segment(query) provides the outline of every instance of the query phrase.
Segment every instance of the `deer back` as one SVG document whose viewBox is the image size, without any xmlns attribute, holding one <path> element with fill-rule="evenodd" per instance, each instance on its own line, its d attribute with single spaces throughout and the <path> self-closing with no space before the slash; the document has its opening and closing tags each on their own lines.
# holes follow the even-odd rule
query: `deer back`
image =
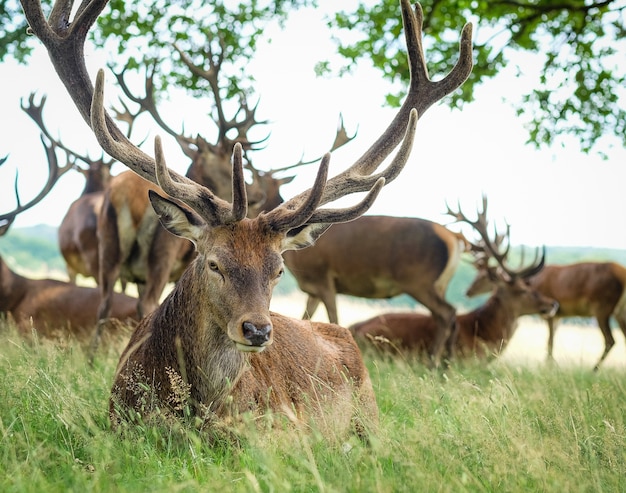
<svg viewBox="0 0 626 493">
<path fill-rule="evenodd" d="M 416 218 L 384 216 L 363 216 L 351 222 L 336 224 L 321 236 L 314 245 L 306 249 L 284 252 L 285 262 L 303 291 L 315 295 L 325 288 L 329 277 L 334 278 L 338 293 L 369 298 L 386 298 L 405 293 L 419 293 L 437 286 L 438 294 L 443 294 L 457 266 L 462 246 L 455 234 L 438 224 L 427 220 Z"/>
<path fill-rule="evenodd" d="M 97 321 L 96 315 L 99 302 L 99 291 L 95 288 L 78 286 L 62 281 L 51 279 L 31 279 L 20 275 L 11 270 L 1 258 L 0 261 L 0 311 L 10 315 L 23 335 L 30 335 L 33 328 L 43 337 L 49 337 L 61 332 L 85 340 L 92 333 Z M 122 294 L 116 294 L 113 300 L 112 317 L 124 322 L 136 321 L 136 299 Z"/>
</svg>

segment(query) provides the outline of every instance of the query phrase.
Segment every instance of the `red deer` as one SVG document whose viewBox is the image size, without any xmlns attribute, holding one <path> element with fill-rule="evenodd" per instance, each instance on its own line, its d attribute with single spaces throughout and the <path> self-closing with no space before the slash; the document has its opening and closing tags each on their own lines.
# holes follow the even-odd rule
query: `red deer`
<svg viewBox="0 0 626 493">
<path fill-rule="evenodd" d="M 10 269 L 0 257 L 0 313 L 12 319 L 16 324 L 20 333 L 28 338 L 35 329 L 38 336 L 49 338 L 71 337 L 85 343 L 90 338 L 97 323 L 97 309 L 100 297 L 97 288 L 77 286 L 68 282 L 52 279 L 31 279 L 20 275 Z M 133 323 L 137 320 L 136 311 L 136 299 L 116 292 L 112 304 L 112 317 L 125 324 Z"/>
<path fill-rule="evenodd" d="M 412 80 L 405 101 L 390 125 L 365 154 L 346 170 L 327 180 L 330 154 L 323 157 L 313 186 L 270 211 L 248 219 L 241 144 L 234 145 L 232 172 L 233 194 L 232 203 L 219 198 L 211 190 L 167 168 L 158 136 L 155 140 L 155 159 L 148 156 L 126 139 L 105 111 L 103 100 L 104 71 L 99 72 L 93 89 L 81 53 L 86 34 L 107 2 L 95 1 L 82 5 L 81 15 L 72 22 L 46 22 L 38 1 L 22 2 L 31 30 L 47 47 L 58 74 L 104 150 L 144 178 L 159 184 L 160 190 L 150 192 L 150 200 L 164 228 L 193 242 L 198 253 L 164 301 L 139 323 L 121 357 L 112 388 L 110 411 L 113 427 L 130 414 L 148 417 L 156 407 L 176 413 L 176 394 L 172 376 L 188 390 L 192 413 L 227 417 L 240 411 L 286 413 L 302 421 L 314 420 L 314 424 L 332 423 L 339 430 L 347 429 L 355 417 L 355 409 L 362 409 L 362 424 L 377 421 L 378 411 L 370 379 L 359 350 L 348 330 L 337 325 L 292 319 L 269 311 L 272 290 L 283 272 L 283 250 L 306 247 L 335 222 L 351 220 L 363 214 L 372 204 L 381 188 L 402 170 L 412 147 L 417 115 L 463 83 L 472 71 L 471 23 L 463 27 L 459 60 L 447 76 L 436 83 L 429 80 L 421 42 L 422 10 L 418 4 L 414 12 L 407 0 L 401 3 Z M 348 194 L 367 192 L 361 203 L 345 208 L 319 208 Z M 52 10 L 56 19 L 70 19 L 72 2 L 57 2 Z M 398 145 L 397 155 L 383 171 L 376 170 Z M 142 388 L 157 401 L 146 402 Z"/>
<path fill-rule="evenodd" d="M 103 157 L 95 160 L 79 154 L 65 146 L 58 140 L 54 139 L 46 127 L 43 120 L 43 110 L 47 97 L 42 97 L 40 103 L 36 104 L 34 99 L 35 95 L 32 92 L 26 105 L 23 101 L 21 107 L 36 123 L 45 137 L 66 153 L 67 157 L 73 161 L 73 169 L 81 173 L 85 178 L 85 186 L 79 198 L 71 204 L 58 229 L 59 248 L 65 260 L 69 279 L 71 283 L 75 284 L 77 275 L 92 277 L 97 280 L 99 271 L 98 264 L 97 221 L 102 200 L 104 187 L 110 179 L 112 160 L 105 161 Z M 56 153 L 48 152 L 48 159 L 56 159 Z M 87 165 L 86 169 L 78 165 L 79 160 Z"/>
<path fill-rule="evenodd" d="M 484 256 L 479 261 L 495 287 L 492 295 L 482 306 L 468 313 L 457 315 L 458 336 L 456 340 L 455 354 L 462 358 L 475 357 L 481 359 L 489 359 L 497 356 L 506 348 L 516 329 L 518 318 L 523 315 L 534 314 L 548 315 L 557 311 L 558 304 L 555 300 L 542 294 L 528 285 L 527 279 L 540 271 L 544 267 L 545 253 L 530 266 L 514 270 L 507 265 L 506 256 L 487 235 L 486 202 L 483 211 L 479 213 L 477 221 L 470 221 L 460 212 L 453 215 L 459 219 L 472 225 L 480 235 L 485 245 L 484 254 L 496 260 L 498 267 L 488 266 Z M 358 340 L 367 339 L 382 348 L 389 349 L 389 344 L 418 353 L 426 354 L 437 334 L 438 326 L 433 316 L 415 313 L 387 313 L 353 325 L 350 329 Z M 480 247 L 476 246 L 471 250 L 475 251 Z"/>
<path fill-rule="evenodd" d="M 462 235 L 451 231 L 439 224 L 420 218 L 380 216 L 364 216 L 351 222 L 335 225 L 319 238 L 315 244 L 307 249 L 284 252 L 285 263 L 297 281 L 301 290 L 308 294 L 304 319 L 312 317 L 320 301 L 324 303 L 330 323 L 338 323 L 336 299 L 338 293 L 367 298 L 389 298 L 406 293 L 429 309 L 437 325 L 436 336 L 428 350 L 435 365 L 445 344 L 448 358 L 452 358 L 456 309 L 445 298 L 445 292 L 468 242 Z"/>
<path fill-rule="evenodd" d="M 615 342 L 610 325 L 610 319 L 613 315 L 626 338 L 626 267 L 614 262 L 581 262 L 567 265 L 548 265 L 529 280 L 531 286 L 545 295 L 556 299 L 559 303 L 559 309 L 554 316 L 546 317 L 549 330 L 548 345 L 548 358 L 553 359 L 553 346 L 555 330 L 559 319 L 569 317 L 595 317 L 604 339 L 604 351 L 594 367 L 596 372 L 609 353 Z M 485 273 L 479 270 L 476 278 L 468 291 L 468 295 L 475 295 L 490 291 L 493 287 Z"/>
</svg>

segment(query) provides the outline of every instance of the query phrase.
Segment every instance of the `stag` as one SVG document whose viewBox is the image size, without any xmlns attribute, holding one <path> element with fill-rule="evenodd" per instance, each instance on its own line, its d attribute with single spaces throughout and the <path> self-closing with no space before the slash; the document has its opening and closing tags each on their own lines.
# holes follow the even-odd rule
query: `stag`
<svg viewBox="0 0 626 493">
<path fill-rule="evenodd" d="M 601 364 L 606 358 L 615 343 L 610 326 L 610 320 L 613 316 L 626 338 L 626 267 L 614 262 L 582 262 L 566 265 L 546 265 L 544 269 L 528 280 L 532 287 L 545 295 L 556 299 L 559 303 L 559 308 L 555 315 L 546 318 L 549 331 L 548 344 L 548 359 L 553 360 L 553 350 L 554 336 L 559 319 L 570 317 L 595 317 L 604 339 L 604 350 L 594 367 L 594 371 L 598 370 Z M 468 291 L 468 295 L 472 296 L 491 291 L 493 287 L 491 281 L 484 271 L 479 269 L 477 275 Z"/>
<path fill-rule="evenodd" d="M 313 186 L 270 211 L 248 219 L 241 144 L 234 145 L 232 172 L 233 202 L 222 200 L 207 188 L 167 168 L 158 136 L 155 140 L 155 159 L 151 158 L 125 138 L 103 108 L 104 71 L 99 72 L 93 89 L 81 54 L 85 36 L 107 2 L 103 0 L 83 4 L 73 22 L 59 22 L 70 17 L 72 2 L 57 2 L 47 24 L 38 1 L 21 0 L 31 29 L 48 48 L 58 74 L 104 150 L 141 176 L 159 187 L 148 194 L 154 209 L 165 229 L 194 243 L 197 254 L 164 301 L 139 323 L 120 359 L 112 389 L 110 412 L 113 427 L 132 413 L 147 417 L 157 408 L 174 412 L 172 374 L 189 390 L 191 413 L 207 410 L 222 418 L 242 411 L 287 413 L 301 422 L 310 419 L 321 425 L 323 417 L 343 431 L 353 422 L 355 407 L 363 411 L 360 430 L 377 420 L 377 407 L 369 375 L 353 338 L 347 330 L 337 325 L 291 319 L 269 311 L 272 290 L 283 272 L 283 250 L 306 247 L 335 222 L 354 220 L 368 209 L 385 183 L 394 179 L 403 168 L 412 147 L 417 115 L 462 84 L 472 71 L 471 23 L 463 28 L 460 59 L 446 78 L 434 83 L 428 77 L 421 41 L 422 11 L 418 4 L 414 12 L 407 0 L 401 3 L 411 70 L 410 90 L 399 112 L 378 140 L 350 168 L 327 180 L 330 154 L 323 157 Z M 347 208 L 320 208 L 346 195 L 367 191 L 362 202 Z M 384 170 L 377 172 L 381 164 L 399 146 L 396 156 Z M 154 399 L 144 402 L 145 388 Z"/>
<path fill-rule="evenodd" d="M 103 191 L 111 176 L 110 171 L 114 160 L 106 160 L 102 157 L 95 160 L 80 154 L 70 149 L 52 136 L 45 124 L 43 118 L 43 111 L 46 100 L 44 95 L 38 105 L 35 101 L 35 94 L 31 92 L 27 104 L 22 100 L 21 107 L 39 127 L 43 135 L 58 148 L 64 151 L 69 161 L 73 163 L 72 168 L 85 177 L 85 186 L 80 196 L 71 204 L 58 229 L 59 248 L 65 260 L 69 279 L 71 283 L 75 284 L 77 275 L 98 279 L 99 267 L 98 258 L 97 221 L 102 201 Z M 54 160 L 49 166 L 59 166 L 56 162 L 56 153 L 48 150 L 47 157 Z M 79 166 L 78 162 L 86 163 L 86 168 Z"/>
<path fill-rule="evenodd" d="M 455 342 L 455 354 L 462 358 L 490 359 L 496 357 L 504 351 L 515 332 L 519 317 L 531 314 L 551 315 L 557 311 L 558 304 L 555 300 L 542 294 L 528 285 L 527 280 L 543 268 L 545 260 L 545 252 L 530 265 L 514 269 L 509 266 L 507 260 L 508 248 L 504 251 L 500 248 L 501 237 L 497 235 L 495 241 L 489 237 L 487 225 L 485 201 L 476 221 L 469 220 L 461 211 L 447 211 L 459 220 L 470 224 L 478 233 L 482 240 L 482 245 L 474 244 L 472 250 L 477 256 L 476 261 L 490 278 L 494 288 L 492 295 L 482 306 L 468 313 L 457 315 L 458 336 Z M 433 316 L 416 313 L 386 313 L 352 325 L 350 329 L 357 339 L 370 341 L 379 347 L 386 349 L 392 347 L 405 349 L 421 354 L 427 353 L 437 335 L 438 326 Z M 497 261 L 497 266 L 489 266 L 489 258 Z"/>
<path fill-rule="evenodd" d="M 320 302 L 324 302 L 330 323 L 338 323 L 336 294 L 344 294 L 366 298 L 389 298 L 406 293 L 429 309 L 433 316 L 438 328 L 428 352 L 436 362 L 446 342 L 447 358 L 452 358 L 456 309 L 444 299 L 447 287 L 457 267 L 461 255 L 469 246 L 462 234 L 453 232 L 441 225 L 424 219 L 403 217 L 377 216 L 363 216 L 353 221 L 332 226 L 310 249 L 284 252 L 285 263 L 297 281 L 300 289 L 308 295 L 304 319 L 312 317 Z"/>
</svg>

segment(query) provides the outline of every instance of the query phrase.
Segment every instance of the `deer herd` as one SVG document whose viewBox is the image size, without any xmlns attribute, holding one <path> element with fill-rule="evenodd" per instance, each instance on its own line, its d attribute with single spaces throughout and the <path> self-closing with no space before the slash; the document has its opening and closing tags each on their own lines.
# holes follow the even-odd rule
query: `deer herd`
<svg viewBox="0 0 626 493">
<path fill-rule="evenodd" d="M 265 173 L 254 168 L 247 154 L 262 143 L 249 140 L 248 129 L 261 123 L 243 98 L 235 115 L 228 119 L 219 101 L 219 57 L 208 57 L 209 69 L 194 65 L 181 50 L 176 51 L 191 72 L 206 77 L 217 105 L 218 138 L 190 137 L 169 127 L 157 110 L 150 70 L 145 79 L 145 96 L 136 96 L 127 85 L 123 71 L 114 75 L 125 96 L 140 107 L 134 114 L 126 105 L 112 117 L 106 109 L 104 72 L 100 69 L 93 84 L 85 65 L 82 45 L 108 0 L 84 2 L 72 19 L 72 2 L 56 1 L 47 19 L 39 0 L 20 0 L 31 32 L 46 48 L 57 73 L 105 154 L 97 161 L 68 149 L 44 127 L 44 97 L 37 105 L 33 94 L 22 107 L 40 128 L 49 166 L 49 180 L 36 198 L 0 216 L 3 234 L 19 213 L 38 203 L 68 170 L 78 170 L 85 175 L 86 187 L 69 209 L 59 229 L 59 247 L 66 261 L 69 280 L 29 279 L 14 272 L 0 258 L 0 312 L 14 321 L 21 334 L 51 336 L 59 331 L 88 344 L 91 358 L 95 357 L 101 336 L 122 320 L 132 331 L 113 378 L 109 412 L 113 428 L 164 412 L 179 414 L 180 381 L 189 390 L 185 400 L 194 415 L 226 418 L 245 411 L 281 413 L 294 422 L 354 431 L 364 438 L 375 428 L 379 417 L 373 387 L 361 352 L 367 345 L 391 352 L 416 352 L 433 368 L 459 358 L 489 359 L 501 353 L 513 337 L 519 316 L 536 313 L 546 318 L 550 328 L 549 351 L 552 355 L 555 318 L 574 316 L 596 316 L 607 346 L 597 366 L 601 364 L 614 343 L 608 320 L 614 315 L 626 337 L 626 270 L 616 263 L 590 263 L 565 266 L 545 265 L 545 250 L 536 254 L 531 265 L 510 267 L 508 232 L 489 236 L 486 198 L 474 222 L 461 211 L 447 211 L 456 221 L 470 225 L 478 235 L 477 242 L 425 219 L 364 215 L 385 185 L 399 176 L 411 153 L 417 121 L 429 107 L 462 85 L 472 71 L 472 24 L 463 26 L 458 59 L 449 74 L 437 81 L 430 80 L 422 45 L 422 9 L 400 0 L 410 73 L 406 98 L 391 123 L 363 155 L 337 175 L 328 178 L 330 152 L 322 156 L 312 187 L 284 201 L 278 188 L 291 179 L 274 177 L 291 166 Z M 424 305 L 431 314 L 388 312 L 345 328 L 338 324 L 337 293 L 366 298 L 388 298 L 405 293 Z M 134 119 L 144 111 L 175 140 L 191 162 L 184 177 L 167 168 L 160 137 L 155 137 L 153 158 L 131 142 Z M 462 255 L 473 256 L 478 275 L 467 294 L 492 293 L 481 307 L 460 315 L 444 296 Z M 302 320 L 269 311 L 272 292 L 287 266 L 308 299 Z M 353 193 L 364 193 L 359 202 L 340 208 L 322 207 Z M 117 282 L 137 284 L 138 298 L 114 291 Z M 320 301 L 325 305 L 330 324 L 310 320 Z M 351 140 L 341 122 L 331 151 Z M 76 285 L 78 275 L 94 278 L 97 288 Z M 112 177 L 112 162 L 120 162 L 129 169 Z M 67 163 L 60 167 L 56 151 L 65 152 Z M 171 291 L 162 299 L 167 282 L 175 283 Z M 128 125 L 124 133 L 114 119 Z M 251 183 L 243 175 L 252 172 Z"/>
</svg>

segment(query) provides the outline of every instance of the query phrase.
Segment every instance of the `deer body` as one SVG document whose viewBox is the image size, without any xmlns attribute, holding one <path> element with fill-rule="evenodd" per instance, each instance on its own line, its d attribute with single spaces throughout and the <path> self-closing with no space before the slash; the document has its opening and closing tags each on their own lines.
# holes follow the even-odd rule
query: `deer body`
<svg viewBox="0 0 626 493">
<path fill-rule="evenodd" d="M 558 304 L 553 300 L 519 283 L 514 284 L 501 284 L 484 305 L 468 313 L 457 315 L 458 332 L 455 355 L 466 358 L 473 357 L 488 359 L 498 355 L 505 349 L 513 336 L 520 316 L 530 314 L 541 314 L 546 315 L 556 311 Z M 368 320 L 355 324 L 350 328 L 357 339 L 383 337 L 403 348 L 422 353 L 426 353 L 437 333 L 436 323 L 431 315 L 412 313 L 389 313 L 374 317 Z"/>
<path fill-rule="evenodd" d="M 67 333 L 84 341 L 91 335 L 97 322 L 97 310 L 99 302 L 99 293 L 97 288 L 83 287 L 54 279 L 30 279 L 16 273 L 9 268 L 0 257 L 0 312 L 10 315 L 23 335 L 29 335 L 32 327 L 36 329 L 39 335 L 49 338 L 58 333 Z M 136 321 L 136 299 L 116 292 L 113 298 L 111 315 L 122 322 Z"/>
<path fill-rule="evenodd" d="M 461 254 L 465 248 L 465 242 L 459 234 L 451 232 L 440 224 L 417 218 L 381 216 L 363 216 L 351 222 L 334 225 L 311 247 L 303 250 L 285 252 L 285 262 L 297 281 L 301 290 L 309 295 L 304 318 L 311 318 L 321 300 L 325 304 L 330 323 L 338 323 L 336 294 L 344 294 L 367 298 L 389 298 L 405 293 L 424 305 L 431 311 L 440 328 L 438 340 L 433 341 L 432 353 L 436 353 L 451 335 L 454 326 L 455 310 L 445 299 L 445 292 L 449 282 L 456 269 Z"/>
<path fill-rule="evenodd" d="M 626 267 L 614 262 L 582 262 L 566 265 L 548 265 L 536 275 L 529 279 L 531 286 L 545 295 L 556 299 L 559 303 L 559 310 L 552 316 L 546 318 L 549 330 L 548 347 L 548 357 L 552 359 L 555 330 L 559 319 L 570 317 L 595 317 L 604 339 L 605 348 L 594 368 L 597 370 L 615 344 L 610 325 L 610 318 L 613 316 L 626 338 Z M 487 292 L 491 289 L 489 281 L 480 271 L 468 293 L 472 295 Z"/>
</svg>

